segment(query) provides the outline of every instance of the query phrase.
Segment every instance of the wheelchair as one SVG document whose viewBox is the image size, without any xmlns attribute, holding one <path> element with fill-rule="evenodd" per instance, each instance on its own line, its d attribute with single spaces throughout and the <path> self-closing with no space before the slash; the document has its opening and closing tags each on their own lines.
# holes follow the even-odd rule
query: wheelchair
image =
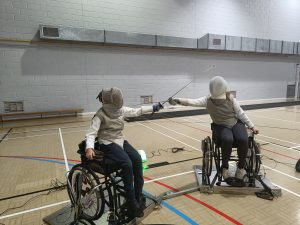
<svg viewBox="0 0 300 225">
<path fill-rule="evenodd" d="M 218 138 L 214 130 L 215 125 L 213 122 L 211 125 L 212 134 L 212 138 L 209 136 L 202 140 L 201 147 L 203 153 L 202 164 L 202 184 L 209 186 L 212 188 L 215 184 L 219 186 L 225 181 L 222 179 L 222 175 L 221 160 L 222 162 L 221 142 Z M 245 169 L 247 174 L 242 181 L 238 180 L 233 177 L 229 177 L 226 181 L 228 185 L 238 187 L 242 187 L 246 186 L 251 187 L 255 187 L 255 180 L 258 176 L 260 170 L 261 160 L 261 151 L 260 144 L 256 142 L 254 132 L 248 132 L 248 150 L 246 160 L 246 164 Z M 232 147 L 232 153 L 229 161 L 238 161 L 237 152 L 237 148 L 235 140 Z M 213 161 L 215 164 L 216 175 L 212 176 L 213 167 Z"/>
<path fill-rule="evenodd" d="M 128 223 L 132 218 L 128 217 L 129 213 L 127 208 L 125 206 L 125 192 L 123 182 L 119 171 L 115 161 L 105 157 L 103 153 L 100 149 L 98 141 L 95 141 L 95 158 L 92 160 L 88 160 L 85 156 L 85 150 L 86 144 L 84 139 L 79 145 L 79 150 L 77 151 L 81 157 L 81 163 L 72 167 L 67 177 L 67 190 L 73 208 L 75 209 L 74 220 L 73 224 L 87 224 L 82 221 L 87 221 L 91 224 L 94 224 L 93 220 L 97 220 L 105 213 L 105 208 L 109 209 L 107 220 L 109 224 L 115 225 Z"/>
</svg>

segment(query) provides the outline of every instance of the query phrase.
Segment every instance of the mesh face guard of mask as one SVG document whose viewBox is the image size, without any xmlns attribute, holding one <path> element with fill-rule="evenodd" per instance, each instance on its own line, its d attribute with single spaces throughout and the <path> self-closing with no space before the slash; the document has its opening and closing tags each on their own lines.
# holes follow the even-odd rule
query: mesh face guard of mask
<svg viewBox="0 0 300 225">
<path fill-rule="evenodd" d="M 121 108 L 123 105 L 123 95 L 120 89 L 114 87 L 112 88 L 106 88 L 101 91 L 97 97 L 103 104 L 106 104 L 117 108 Z"/>
</svg>

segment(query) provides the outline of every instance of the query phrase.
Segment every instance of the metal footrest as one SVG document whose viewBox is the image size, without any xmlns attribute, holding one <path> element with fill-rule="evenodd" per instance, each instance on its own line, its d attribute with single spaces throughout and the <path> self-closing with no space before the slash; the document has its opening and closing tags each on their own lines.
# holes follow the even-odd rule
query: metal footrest
<svg viewBox="0 0 300 225">
<path fill-rule="evenodd" d="M 212 172 L 209 178 L 211 182 L 210 184 L 202 184 L 202 166 L 196 165 L 192 168 L 194 168 L 195 174 L 197 181 L 197 186 L 175 192 L 167 192 L 162 195 L 163 200 L 172 198 L 197 191 L 204 193 L 216 193 L 223 194 L 250 195 L 254 195 L 258 193 L 264 194 L 265 189 L 259 181 L 256 178 L 253 186 L 238 187 L 234 187 L 229 185 L 225 182 L 221 182 L 217 185 L 217 172 L 215 168 L 212 169 Z M 261 180 L 271 189 L 272 193 L 275 197 L 280 197 L 282 194 L 281 188 L 273 184 L 265 177 Z M 235 170 L 235 166 L 232 166 L 230 173 L 232 177 L 232 175 Z"/>
<path fill-rule="evenodd" d="M 220 185 L 213 184 L 213 186 L 205 185 L 202 184 L 202 166 L 198 165 L 194 165 L 194 169 L 200 192 L 227 194 L 225 193 L 232 194 L 253 195 L 257 192 L 265 191 L 261 183 L 256 179 L 255 180 L 253 187 L 246 186 L 244 187 L 233 187 L 229 185 L 225 182 L 221 182 Z M 263 180 L 263 182 L 271 189 L 274 196 L 279 197 L 283 194 L 282 193 L 281 188 L 273 184 L 265 177 L 261 179 Z M 210 177 L 210 180 L 213 180 L 217 173 L 215 169 L 214 168 Z M 232 166 L 231 170 L 235 170 L 234 166 Z"/>
<path fill-rule="evenodd" d="M 103 225 L 107 225 L 108 223 L 107 219 L 109 212 L 107 208 L 106 211 L 101 217 L 101 218 L 95 221 L 89 221 L 83 220 L 79 221 L 76 223 L 74 223 L 74 216 L 75 210 L 71 208 L 71 205 L 68 205 L 50 215 L 49 215 L 44 218 L 43 219 L 44 222 L 50 225 Z M 146 197 L 146 204 L 147 208 L 144 211 L 144 216 L 141 218 L 135 218 L 126 225 L 130 225 L 137 224 L 140 222 L 144 219 L 154 210 L 160 205 L 161 199 L 155 200 L 145 195 Z"/>
</svg>

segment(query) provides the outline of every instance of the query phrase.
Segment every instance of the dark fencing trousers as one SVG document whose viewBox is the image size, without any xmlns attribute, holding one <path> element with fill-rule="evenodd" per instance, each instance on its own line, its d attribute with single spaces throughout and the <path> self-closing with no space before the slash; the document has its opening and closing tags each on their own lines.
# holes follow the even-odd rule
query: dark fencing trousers
<svg viewBox="0 0 300 225">
<path fill-rule="evenodd" d="M 245 167 L 246 163 L 246 159 L 248 150 L 248 134 L 246 128 L 244 124 L 240 122 L 237 122 L 231 129 L 223 126 L 214 124 L 214 131 L 217 137 L 221 142 L 222 158 L 222 167 L 228 169 L 229 165 L 228 162 L 230 159 L 230 157 L 232 150 L 233 143 L 235 142 L 237 149 L 238 157 L 239 159 L 238 166 L 240 169 Z"/>
<path fill-rule="evenodd" d="M 144 183 L 143 174 L 142 160 L 140 155 L 137 150 L 132 147 L 126 139 L 124 142 L 123 149 L 118 145 L 114 143 L 107 145 L 101 144 L 100 149 L 104 152 L 104 156 L 105 156 L 113 160 L 117 163 L 119 169 L 121 169 L 121 175 L 124 183 L 124 187 L 126 192 L 126 198 L 132 200 L 137 199 L 135 200 L 140 201 L 141 196 Z"/>
</svg>

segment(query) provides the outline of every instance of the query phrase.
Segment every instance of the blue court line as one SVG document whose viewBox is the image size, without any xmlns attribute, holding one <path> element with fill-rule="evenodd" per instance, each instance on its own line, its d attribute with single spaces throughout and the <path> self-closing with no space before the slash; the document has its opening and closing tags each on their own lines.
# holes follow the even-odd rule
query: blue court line
<svg viewBox="0 0 300 225">
<path fill-rule="evenodd" d="M 27 159 L 46 162 L 51 162 L 53 163 L 65 165 L 65 163 L 60 161 L 53 160 L 47 159 L 34 158 L 30 157 L 19 157 L 17 158 Z M 73 166 L 76 164 L 67 163 L 71 166 Z"/>
<path fill-rule="evenodd" d="M 194 225 L 198 225 L 198 223 L 193 220 L 189 217 L 174 207 L 164 201 L 161 201 L 161 205 L 165 207 L 176 214 L 182 218 L 190 224 Z M 143 189 L 143 193 L 150 196 L 150 197 L 155 198 L 155 197 L 148 192 L 144 190 Z"/>
<path fill-rule="evenodd" d="M 189 217 L 174 207 L 170 205 L 164 201 L 161 201 L 161 204 L 168 209 L 176 214 L 182 218 L 190 224 L 194 225 L 198 225 L 198 223 L 197 223 Z M 60 161 L 48 159 L 44 159 L 29 157 L 11 157 L 14 158 L 26 159 L 33 160 L 47 162 L 55 163 L 58 164 L 65 165 L 65 163 Z M 144 193 L 152 197 L 154 197 L 154 196 L 150 194 L 150 193 L 143 190 Z M 67 163 L 70 165 L 68 166 L 73 166 L 77 164 Z"/>
</svg>

